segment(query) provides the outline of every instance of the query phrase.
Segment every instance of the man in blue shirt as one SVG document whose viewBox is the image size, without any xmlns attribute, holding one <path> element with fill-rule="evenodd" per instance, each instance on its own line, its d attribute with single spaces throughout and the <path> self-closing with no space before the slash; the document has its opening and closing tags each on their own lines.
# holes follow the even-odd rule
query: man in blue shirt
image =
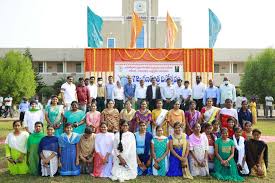
<svg viewBox="0 0 275 183">
<path fill-rule="evenodd" d="M 129 100 L 134 108 L 135 104 L 135 98 L 134 100 L 136 85 L 132 83 L 133 81 L 132 82 L 132 78 L 131 76 L 127 76 L 128 83 L 124 86 L 124 93 L 126 101 Z"/>
<path fill-rule="evenodd" d="M 29 104 L 26 97 L 23 97 L 23 98 L 19 106 L 20 118 L 19 116 L 20 121 L 23 121 L 24 119 L 25 112 L 29 110 Z"/>
<path fill-rule="evenodd" d="M 207 87 L 204 93 L 203 104 L 206 105 L 206 102 L 208 98 L 212 98 L 213 100 L 213 106 L 218 106 L 220 102 L 220 94 L 219 89 L 215 86 L 213 85 L 213 81 L 211 78 L 209 81 L 209 87 Z"/>
<path fill-rule="evenodd" d="M 105 98 L 107 99 L 106 103 L 107 105 L 110 100 L 114 100 L 113 97 L 112 92 L 113 94 L 114 86 L 115 86 L 113 82 L 113 76 L 108 76 L 108 82 L 105 87 L 106 87 L 106 93 L 105 91 L 106 96 Z"/>
</svg>

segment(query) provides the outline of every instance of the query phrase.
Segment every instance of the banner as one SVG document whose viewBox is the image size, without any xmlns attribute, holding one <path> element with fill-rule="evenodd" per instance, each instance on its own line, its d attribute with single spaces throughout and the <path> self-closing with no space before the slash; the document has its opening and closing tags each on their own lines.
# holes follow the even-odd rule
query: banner
<svg viewBox="0 0 275 183">
<path fill-rule="evenodd" d="M 115 61 L 114 77 L 116 81 L 120 80 L 123 87 L 127 82 L 127 76 L 132 76 L 134 84 L 135 82 L 137 85 L 142 78 L 145 82 L 145 85 L 148 85 L 152 83 L 150 81 L 152 77 L 155 77 L 158 83 L 161 85 L 166 83 L 166 79 L 169 78 L 174 82 L 178 79 L 183 79 L 183 63 L 179 61 L 174 62 L 176 61 L 170 62 L 171 61 L 157 62 L 153 61 L 149 62 L 148 61 L 144 62 L 145 61 L 133 62 L 121 62 L 117 61 L 116 63 Z"/>
</svg>

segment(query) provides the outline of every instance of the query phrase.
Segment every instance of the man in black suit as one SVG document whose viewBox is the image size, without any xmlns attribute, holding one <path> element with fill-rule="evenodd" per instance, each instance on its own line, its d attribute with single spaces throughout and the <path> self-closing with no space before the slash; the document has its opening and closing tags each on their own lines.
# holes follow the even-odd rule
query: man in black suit
<svg viewBox="0 0 275 183">
<path fill-rule="evenodd" d="M 160 87 L 157 85 L 156 78 L 153 77 L 151 80 L 152 84 L 148 86 L 147 85 L 146 95 L 146 99 L 149 103 L 149 108 L 152 112 L 153 109 L 155 109 L 156 101 L 157 99 L 161 99 L 161 96 Z"/>
</svg>

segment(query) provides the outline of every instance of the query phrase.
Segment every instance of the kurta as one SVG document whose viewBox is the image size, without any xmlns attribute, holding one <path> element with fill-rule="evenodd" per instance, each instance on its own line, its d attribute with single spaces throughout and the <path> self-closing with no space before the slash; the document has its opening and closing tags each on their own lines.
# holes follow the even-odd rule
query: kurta
<svg viewBox="0 0 275 183">
<path fill-rule="evenodd" d="M 215 157 L 214 162 L 214 168 L 215 172 L 211 175 L 213 176 L 219 180 L 226 181 L 233 181 L 237 182 L 244 181 L 244 178 L 240 176 L 239 176 L 236 164 L 234 160 L 234 158 L 231 158 L 228 163 L 229 163 L 229 166 L 223 166 L 219 160 Z M 215 144 L 218 145 L 218 152 L 220 156 L 223 160 L 227 160 L 231 153 L 231 148 L 234 147 L 234 143 L 233 140 L 229 139 L 225 142 L 221 139 L 223 138 L 220 138 L 216 140 Z"/>
<path fill-rule="evenodd" d="M 99 111 L 92 112 L 92 111 L 86 114 L 86 122 L 87 126 L 92 126 L 94 130 L 95 133 L 99 133 L 100 131 L 99 127 L 100 125 L 101 115 Z"/>
<path fill-rule="evenodd" d="M 39 145 L 39 144 L 41 140 L 44 136 L 43 132 L 38 132 L 40 133 L 33 133 L 29 136 L 27 144 L 28 157 L 28 161 L 29 169 L 30 174 L 35 175 L 39 175 L 40 173 L 40 158 L 38 153 Z"/>
<path fill-rule="evenodd" d="M 167 137 L 163 136 L 161 137 L 154 137 L 151 142 L 153 144 L 156 156 L 156 159 L 161 158 L 169 147 L 168 148 L 169 141 Z M 166 176 L 166 174 L 168 170 L 168 155 L 158 163 L 159 167 L 160 167 L 158 171 L 153 165 L 155 164 L 154 159 L 152 165 L 153 171 L 153 175 L 158 176 Z"/>
<path fill-rule="evenodd" d="M 157 125 L 156 126 L 155 125 L 152 126 L 153 130 L 152 128 L 152 134 L 155 135 L 156 135 L 156 127 L 157 126 L 162 126 L 163 130 L 163 134 L 164 136 L 168 136 L 167 127 L 167 121 L 168 111 L 165 109 L 154 109 L 152 112 L 152 120 L 156 122 Z"/>
<path fill-rule="evenodd" d="M 24 174 L 28 173 L 29 170 L 27 164 L 27 155 L 26 157 L 27 149 L 27 142 L 29 135 L 27 132 L 20 132 L 20 134 L 18 135 L 14 135 L 13 131 L 11 134 L 10 132 L 6 138 L 5 143 L 6 157 L 10 157 L 14 160 L 16 160 L 21 156 L 23 156 L 23 161 L 20 163 L 18 162 L 15 164 L 8 162 L 8 169 L 11 175 Z"/>
<path fill-rule="evenodd" d="M 58 128 L 55 128 L 55 133 L 54 131 L 55 136 L 59 137 L 63 132 L 63 124 L 61 124 L 60 126 L 61 119 L 62 121 L 62 114 L 64 113 L 63 106 L 59 105 L 55 106 L 48 105 L 50 106 L 46 106 L 45 113 L 45 115 L 47 115 L 49 119 L 51 124 L 54 125 L 60 125 Z"/>
<path fill-rule="evenodd" d="M 126 133 L 122 133 L 122 135 L 121 142 L 123 147 L 123 151 L 121 152 L 117 149 L 118 147 L 119 141 L 120 143 L 119 133 L 115 133 L 114 146 L 114 155 L 112 171 L 112 175 L 111 179 L 114 180 L 126 180 L 135 179 L 137 176 L 137 165 L 136 156 L 137 158 L 136 149 L 136 142 L 134 134 L 130 132 L 124 132 Z M 118 154 L 119 155 L 125 160 L 127 165 L 126 167 L 120 165 L 119 166 L 120 162 L 118 158 Z"/>
<path fill-rule="evenodd" d="M 55 155 L 50 161 L 48 165 L 43 165 L 42 159 L 41 162 L 41 170 L 42 176 L 49 176 L 53 177 L 57 172 L 58 168 L 58 146 L 59 148 L 58 141 L 58 137 L 54 136 L 46 136 L 42 138 L 39 145 L 39 155 L 42 153 L 45 158 L 46 158 L 50 157 L 53 152 Z"/>
<path fill-rule="evenodd" d="M 128 113 L 127 109 L 122 109 L 122 111 L 120 113 L 121 119 L 123 119 L 128 122 L 132 121 L 133 118 L 135 114 L 136 110 L 135 109 L 131 109 Z"/>
<path fill-rule="evenodd" d="M 190 151 L 194 151 L 193 152 L 198 161 L 204 161 L 205 159 L 206 150 L 208 153 L 209 148 L 207 136 L 204 134 L 200 134 L 200 136 L 198 138 L 193 132 L 193 134 L 189 136 L 189 139 Z M 205 176 L 209 175 L 208 162 L 207 160 L 205 166 L 205 167 L 199 167 L 196 161 L 191 154 L 189 154 L 190 166 L 190 171 L 192 176 Z"/>
<path fill-rule="evenodd" d="M 114 139 L 114 135 L 113 133 L 105 132 L 107 133 L 102 133 L 96 134 L 95 141 L 95 147 L 94 168 L 93 173 L 95 177 L 109 177 L 111 176 L 112 166 L 113 157 L 112 156 L 113 147 Z M 103 160 L 105 157 L 107 153 L 111 154 L 109 156 L 108 163 L 104 164 L 103 165 Z"/>
<path fill-rule="evenodd" d="M 101 121 L 105 122 L 107 123 L 107 127 L 109 132 L 115 132 L 119 131 L 119 119 L 120 121 L 119 115 L 119 111 L 116 109 L 110 110 L 110 112 L 107 108 L 103 110 L 101 114 Z"/>
<path fill-rule="evenodd" d="M 61 160 L 60 159 L 61 163 L 60 175 L 63 176 L 75 176 L 80 175 L 80 166 L 76 164 L 77 147 L 76 147 L 78 142 L 80 141 L 80 137 L 81 137 L 78 133 L 74 133 L 74 131 L 69 139 L 66 133 L 63 133 L 59 138 L 59 146 L 61 149 L 61 154 L 60 152 Z"/>
<path fill-rule="evenodd" d="M 67 123 L 71 123 L 72 124 L 76 122 L 77 123 L 81 123 L 79 122 L 83 120 L 84 118 L 85 120 L 85 112 L 81 110 L 74 111 L 76 112 L 69 110 L 71 111 L 66 111 L 64 115 L 64 116 L 67 120 Z M 86 127 L 86 124 L 85 123 L 77 127 L 75 127 L 73 128 L 73 132 L 80 134 L 83 134 Z"/>
</svg>

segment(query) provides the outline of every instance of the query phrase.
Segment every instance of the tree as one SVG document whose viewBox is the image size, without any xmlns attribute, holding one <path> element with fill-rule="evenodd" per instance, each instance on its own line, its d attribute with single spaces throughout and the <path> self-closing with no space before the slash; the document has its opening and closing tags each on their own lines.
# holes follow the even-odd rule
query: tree
<svg viewBox="0 0 275 183">
<path fill-rule="evenodd" d="M 60 91 L 62 84 L 64 84 L 66 81 L 66 79 L 62 78 L 58 79 L 60 80 L 55 80 L 57 81 L 53 84 L 53 88 L 54 90 L 56 95 L 57 95 L 61 92 Z"/>
<path fill-rule="evenodd" d="M 32 68 L 32 64 L 30 59 L 24 56 L 20 53 L 18 52 L 10 51 L 2 58 L 0 58 L 0 95 L 2 96 L 6 96 L 9 94 L 13 97 L 14 101 L 14 103 L 18 103 L 24 96 L 28 98 L 29 98 L 35 94 L 36 87 L 35 76 L 34 72 Z"/>
<path fill-rule="evenodd" d="M 34 64 L 32 55 L 29 48 L 27 48 L 24 53 L 23 55 L 26 57 L 27 57 L 31 60 L 33 71 L 34 69 L 35 76 L 35 80 L 37 85 L 36 92 L 37 94 L 40 90 L 40 89 L 46 86 L 44 82 L 43 83 L 43 78 L 38 72 L 37 73 L 38 69 Z"/>
<path fill-rule="evenodd" d="M 266 49 L 264 52 L 253 57 L 251 55 L 248 59 L 248 60 L 245 65 L 245 72 L 243 77 L 242 77 L 240 85 L 242 92 L 248 96 L 253 96 L 257 95 L 259 98 L 260 102 L 264 103 L 264 99 L 266 95 L 271 95 L 275 98 L 275 50 L 273 49 Z"/>
</svg>

